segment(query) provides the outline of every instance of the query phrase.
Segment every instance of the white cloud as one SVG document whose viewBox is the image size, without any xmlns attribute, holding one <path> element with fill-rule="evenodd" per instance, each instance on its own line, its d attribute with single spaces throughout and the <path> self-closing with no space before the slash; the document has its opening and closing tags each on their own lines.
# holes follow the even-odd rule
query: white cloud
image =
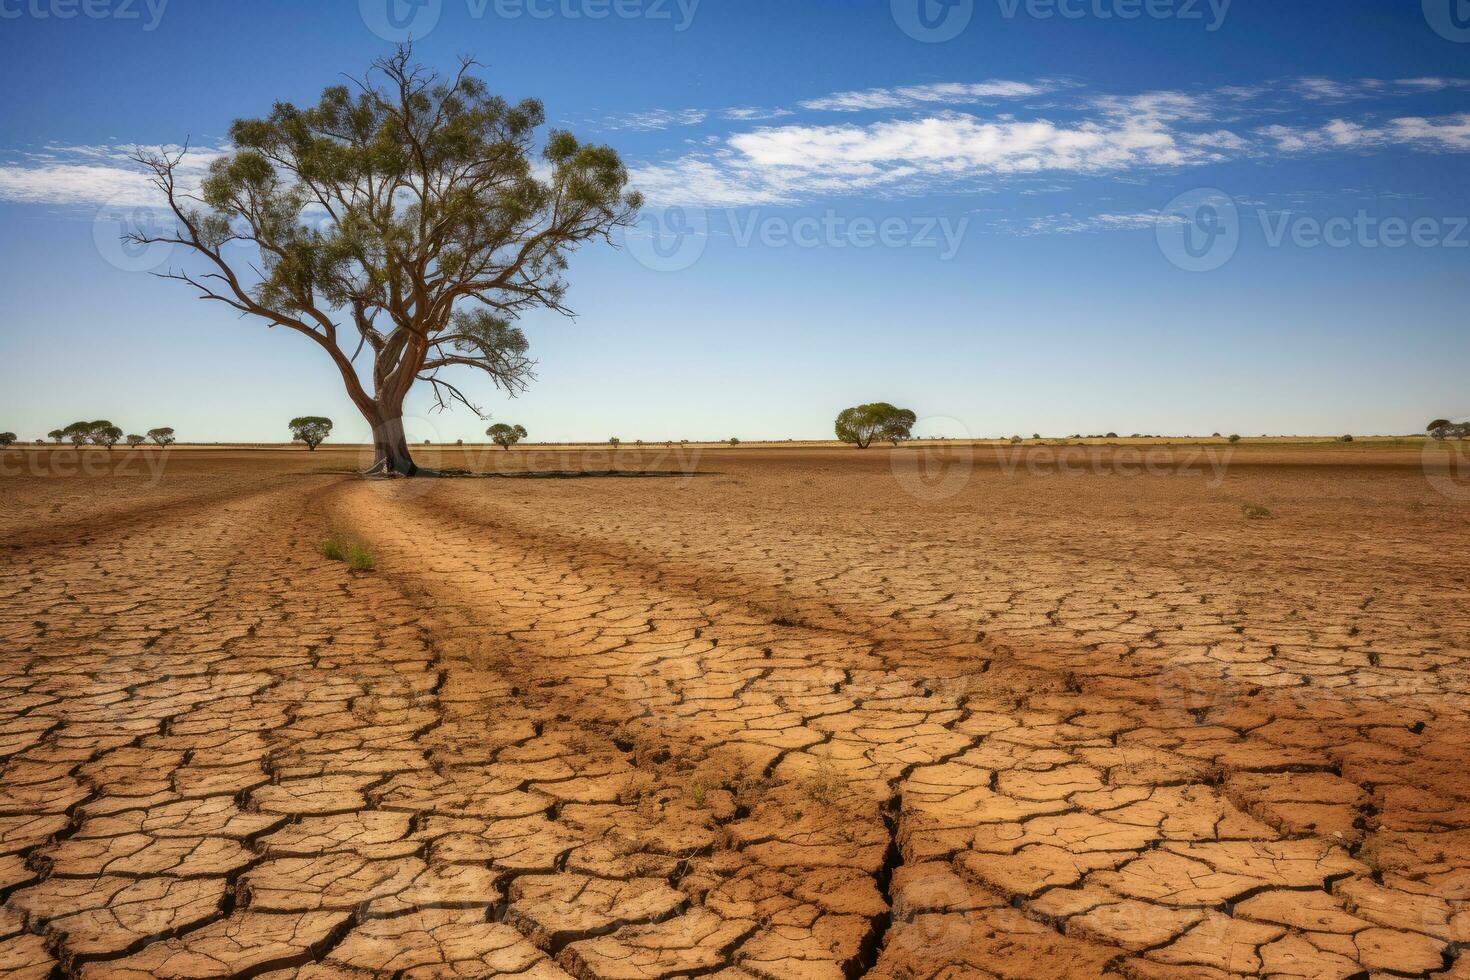
<svg viewBox="0 0 1470 980">
<path fill-rule="evenodd" d="M 906 108 L 939 104 L 960 105 L 1030 97 L 1052 91 L 1055 86 L 1048 83 L 1031 83 L 1012 81 L 992 80 L 978 83 L 948 83 L 842 92 L 801 102 L 801 108 L 814 111 L 840 111 L 844 112 Z"/>
<path fill-rule="evenodd" d="M 1269 126 L 1259 130 L 1260 134 L 1273 141 L 1281 152 L 1292 153 L 1361 150 L 1397 146 L 1431 152 L 1470 152 L 1470 112 L 1433 118 L 1415 117 L 1396 118 L 1381 126 L 1360 123 L 1338 118 L 1320 127 L 1293 127 L 1282 125 Z"/>
<path fill-rule="evenodd" d="M 128 158 L 135 149 L 177 152 L 179 147 L 136 147 L 130 144 L 80 146 L 50 146 L 43 152 L 27 154 L 15 161 L 0 163 L 0 201 L 75 206 L 159 207 L 164 203 L 144 172 Z M 190 149 L 176 172 L 182 189 L 191 193 L 205 177 L 209 164 L 229 151 L 220 147 L 198 147 Z"/>
<path fill-rule="evenodd" d="M 1029 221 L 1018 229 L 1019 233 L 1026 235 L 1094 233 L 1154 229 L 1161 223 L 1181 223 L 1185 220 L 1179 215 L 1165 215 L 1155 210 L 1135 213 L 1106 213 L 1080 217 L 1067 213 L 1047 216 Z"/>
<path fill-rule="evenodd" d="M 677 126 L 697 125 L 705 120 L 708 115 L 707 111 L 696 109 L 655 109 L 646 111 L 613 115 L 599 121 L 599 126 L 604 129 L 613 130 L 657 131 Z"/>
<path fill-rule="evenodd" d="M 986 177 L 1049 173 L 1090 174 L 1194 165 L 1227 158 L 1221 146 L 1237 139 L 1231 134 L 1209 134 L 1209 138 L 1184 139 L 1158 118 L 1149 114 L 1112 115 L 1101 121 L 1060 124 L 1045 120 L 1023 121 L 1008 117 L 987 120 L 959 112 L 918 119 L 877 122 L 869 125 L 771 127 L 733 136 L 715 153 L 687 157 L 673 163 L 635 169 L 634 181 L 656 203 L 716 206 L 793 202 L 815 196 L 866 192 L 905 194 L 972 185 Z"/>
</svg>

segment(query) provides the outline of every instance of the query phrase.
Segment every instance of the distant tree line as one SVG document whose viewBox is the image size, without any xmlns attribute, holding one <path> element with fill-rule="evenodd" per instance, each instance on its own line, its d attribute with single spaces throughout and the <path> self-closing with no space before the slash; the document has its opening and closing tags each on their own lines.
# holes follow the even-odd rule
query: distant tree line
<svg viewBox="0 0 1470 980">
<path fill-rule="evenodd" d="M 74 422 L 62 428 L 52 430 L 46 435 L 57 444 L 68 442 L 76 446 L 97 445 L 110 449 L 119 442 L 125 440 L 130 447 L 138 447 L 151 438 L 160 448 L 173 444 L 175 440 L 174 429 L 170 427 L 160 427 L 149 430 L 146 436 L 134 434 L 125 435 L 122 429 L 108 420 Z M 15 437 L 7 432 L 13 442 Z"/>
</svg>

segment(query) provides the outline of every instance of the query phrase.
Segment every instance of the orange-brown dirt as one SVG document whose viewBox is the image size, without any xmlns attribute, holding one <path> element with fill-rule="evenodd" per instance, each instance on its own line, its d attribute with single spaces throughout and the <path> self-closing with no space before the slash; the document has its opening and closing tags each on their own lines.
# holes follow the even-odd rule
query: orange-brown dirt
<svg viewBox="0 0 1470 980">
<path fill-rule="evenodd" d="M 1470 932 L 1470 602 L 1470 507 L 1423 474 L 1418 453 L 1242 450 L 1221 474 L 1180 448 L 1146 474 L 1102 448 L 1066 470 L 1022 463 L 1027 453 L 870 449 L 580 453 L 419 450 L 422 463 L 475 469 L 596 471 L 583 479 L 360 480 L 357 451 L 170 451 L 157 475 L 133 453 L 8 452 L 0 527 L 0 754 L 0 973 L 33 978 L 677 977 L 1470 977 L 1460 946 Z M 377 570 L 360 574 L 317 553 L 333 529 L 367 545 Z M 1247 520 L 1242 503 L 1266 506 L 1270 519 Z M 673 474 L 625 479 L 617 468 Z"/>
</svg>

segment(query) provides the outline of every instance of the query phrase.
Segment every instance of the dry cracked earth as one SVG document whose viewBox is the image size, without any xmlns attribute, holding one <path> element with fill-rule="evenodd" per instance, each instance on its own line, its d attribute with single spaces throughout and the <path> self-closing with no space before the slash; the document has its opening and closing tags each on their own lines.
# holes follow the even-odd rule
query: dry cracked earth
<svg viewBox="0 0 1470 980">
<path fill-rule="evenodd" d="M 1436 491 L 1413 456 L 1242 452 L 1220 479 L 1186 461 L 1147 476 L 1101 464 L 1068 474 L 978 463 L 946 483 L 947 463 L 897 471 L 888 451 L 811 450 L 617 454 L 616 467 L 679 472 L 638 478 L 357 480 L 354 453 L 174 451 L 158 480 L 140 466 L 75 475 L 40 461 L 0 478 L 0 669 L 0 974 L 41 978 L 603 978 L 1470 977 L 1459 947 L 1470 932 L 1470 603 L 1470 505 Z M 316 551 L 332 528 L 361 539 L 378 568 L 358 574 Z M 577 457 L 518 452 L 477 461 L 500 470 L 604 467 Z M 1272 520 L 1246 520 L 1241 503 L 1269 506 Z"/>
</svg>

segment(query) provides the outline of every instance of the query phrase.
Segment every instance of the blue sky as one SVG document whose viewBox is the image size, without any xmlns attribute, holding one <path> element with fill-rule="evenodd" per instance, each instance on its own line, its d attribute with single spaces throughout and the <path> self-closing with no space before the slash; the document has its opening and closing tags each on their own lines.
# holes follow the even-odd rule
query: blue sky
<svg viewBox="0 0 1470 980">
<path fill-rule="evenodd" d="M 579 317 L 527 316 L 539 380 L 512 402 L 472 375 L 461 380 L 495 419 L 523 423 L 534 439 L 827 437 L 840 407 L 880 399 L 914 407 L 923 433 L 986 435 L 1103 431 L 1288 433 L 1413 432 L 1431 417 L 1470 415 L 1466 384 L 1470 190 L 1470 12 L 1463 0 L 1387 3 L 1376 0 L 953 0 L 560 0 L 426 0 L 396 10 L 415 30 L 418 59 L 445 68 L 470 53 L 497 92 L 544 100 L 549 121 L 619 148 L 651 204 L 621 249 L 587 248 L 572 259 L 570 303 Z M 29 439 L 78 418 L 108 417 L 131 431 L 172 424 L 185 440 L 284 440 L 291 415 L 329 414 L 344 439 L 366 434 L 323 353 L 302 338 L 240 319 L 148 274 L 171 256 L 125 254 L 115 242 L 120 221 L 148 218 L 146 192 L 124 161 L 127 146 L 191 142 L 200 165 L 222 151 L 231 119 L 262 114 L 278 99 L 302 103 L 391 48 L 387 1 L 217 3 L 166 0 L 0 0 L 0 273 L 0 426 Z M 464 410 L 432 415 L 424 396 L 409 405 L 413 438 L 477 438 L 486 425 Z"/>
</svg>

